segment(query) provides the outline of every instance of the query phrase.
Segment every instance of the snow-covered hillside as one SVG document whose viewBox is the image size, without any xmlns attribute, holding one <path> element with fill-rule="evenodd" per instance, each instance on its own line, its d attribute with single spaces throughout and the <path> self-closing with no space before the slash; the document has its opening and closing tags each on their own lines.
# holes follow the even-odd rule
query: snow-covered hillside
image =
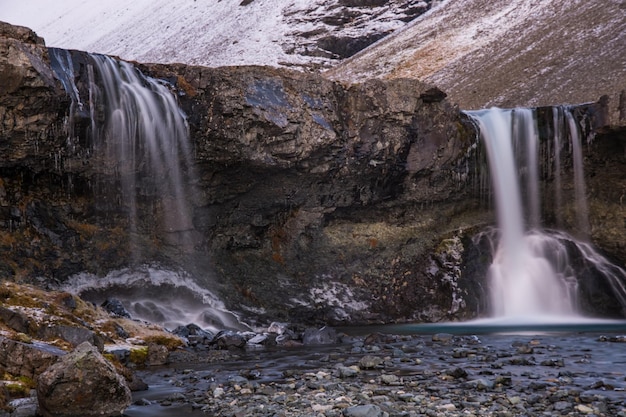
<svg viewBox="0 0 626 417">
<path fill-rule="evenodd" d="M 622 0 L 496 0 L 133 0 L 57 0 L 0 0 L 0 20 L 33 28 L 50 46 L 104 53 L 142 62 L 181 63 L 211 66 L 238 65 L 267 65 L 292 67 L 308 70 L 324 70 L 326 77 L 347 82 L 357 82 L 369 78 L 417 78 L 438 86 L 463 108 L 530 106 L 596 101 L 603 93 L 611 96 L 611 107 L 617 110 L 620 91 L 626 87 L 626 2 Z"/>
<path fill-rule="evenodd" d="M 109 0 L 105 1 L 85 0 L 0 0 L 0 20 L 29 27 L 46 39 L 46 45 L 116 55 L 129 60 L 167 63 L 176 62 L 209 66 L 240 65 L 250 64 L 310 68 L 328 67 L 399 28 L 429 8 L 430 0 L 150 0 Z"/>
<path fill-rule="evenodd" d="M 391 78 L 417 78 L 436 85 L 448 93 L 449 97 L 466 109 L 494 106 L 507 107 L 581 103 L 595 101 L 605 94 L 611 97 L 611 110 L 617 111 L 620 91 L 626 88 L 626 2 L 622 0 L 589 1 L 585 0 L 449 0 L 444 7 L 437 8 L 413 21 L 403 30 L 382 40 L 375 45 L 344 61 L 326 72 L 327 76 L 341 81 L 355 82 L 366 77 Z"/>
</svg>

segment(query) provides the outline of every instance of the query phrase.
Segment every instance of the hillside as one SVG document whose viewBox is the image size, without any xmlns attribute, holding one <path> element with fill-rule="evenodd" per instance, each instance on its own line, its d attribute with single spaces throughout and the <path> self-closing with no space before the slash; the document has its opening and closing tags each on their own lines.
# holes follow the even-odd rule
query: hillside
<svg viewBox="0 0 626 417">
<path fill-rule="evenodd" d="M 388 37 L 326 72 L 327 77 L 348 82 L 355 82 L 365 77 L 392 78 L 417 78 L 438 86 L 463 108 L 470 109 L 494 106 L 504 107 L 583 103 L 597 100 L 603 94 L 611 94 L 611 108 L 616 110 L 619 100 L 619 92 L 626 87 L 626 3 L 619 0 L 606 0 L 601 2 L 548 0 L 530 2 L 523 0 L 451 0 L 442 7 L 437 8 L 415 20 L 406 28 Z M 613 114 L 613 121 L 617 120 L 617 114 Z"/>
<path fill-rule="evenodd" d="M 131 2 L 116 0 L 97 2 L 86 0 L 66 0 L 55 2 L 43 0 L 0 0 L 0 21 L 29 27 L 45 38 L 48 46 L 114 55 L 141 62 L 180 63 L 205 66 L 258 65 L 285 66 L 308 70 L 327 68 L 405 25 L 430 7 L 430 0 L 239 0 L 235 1 L 207 0 L 138 0 Z"/>
</svg>

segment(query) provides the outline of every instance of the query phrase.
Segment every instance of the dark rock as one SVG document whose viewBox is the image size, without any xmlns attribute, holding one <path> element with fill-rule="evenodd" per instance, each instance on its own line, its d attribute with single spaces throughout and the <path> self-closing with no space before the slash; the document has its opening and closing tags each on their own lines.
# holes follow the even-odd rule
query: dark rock
<svg viewBox="0 0 626 417">
<path fill-rule="evenodd" d="M 420 99 L 427 103 L 435 103 L 443 101 L 447 96 L 447 94 L 436 87 L 433 87 L 420 94 Z"/>
<path fill-rule="evenodd" d="M 317 46 L 332 53 L 336 56 L 341 59 L 349 58 L 361 50 L 381 39 L 387 35 L 386 33 L 376 33 L 371 35 L 357 38 L 347 37 L 328 36 L 321 38 L 317 41 Z M 334 22 L 337 24 L 343 24 L 343 22 Z"/>
<path fill-rule="evenodd" d="M 142 391 L 148 390 L 149 388 L 148 384 L 143 381 L 135 372 L 131 372 L 129 376 L 129 377 L 126 378 L 128 385 L 129 389 L 133 392 Z"/>
<path fill-rule="evenodd" d="M 19 311 L 14 310 L 8 307 L 0 306 L 0 320 L 12 329 L 16 331 L 21 333 L 28 334 L 35 330 L 37 326 L 27 315 Z"/>
<path fill-rule="evenodd" d="M 131 318 L 130 314 L 125 308 L 122 302 L 115 298 L 107 298 L 101 305 L 105 310 L 109 312 L 112 316 L 119 317 Z"/>
<path fill-rule="evenodd" d="M 245 337 L 239 333 L 234 332 L 230 331 L 221 331 L 216 335 L 211 343 L 215 345 L 220 349 L 230 349 L 235 348 L 240 349 L 246 346 L 247 341 Z"/>
<path fill-rule="evenodd" d="M 119 416 L 131 404 L 131 392 L 124 378 L 118 374 L 112 364 L 105 359 L 94 346 L 88 343 L 83 343 L 70 353 L 65 356 L 56 364 L 51 366 L 39 376 L 37 384 L 37 392 L 40 412 L 43 417 L 64 417 Z"/>
<path fill-rule="evenodd" d="M 115 332 L 119 338 L 124 339 L 126 339 L 130 337 L 130 335 L 120 324 L 116 323 L 113 323 Z"/>
<path fill-rule="evenodd" d="M 458 367 L 447 372 L 447 374 L 451 376 L 456 379 L 458 379 L 467 378 L 468 374 L 466 370 L 462 368 Z"/>
<path fill-rule="evenodd" d="M 390 0 L 339 0 L 339 4 L 348 7 L 378 7 L 386 5 Z"/>
</svg>

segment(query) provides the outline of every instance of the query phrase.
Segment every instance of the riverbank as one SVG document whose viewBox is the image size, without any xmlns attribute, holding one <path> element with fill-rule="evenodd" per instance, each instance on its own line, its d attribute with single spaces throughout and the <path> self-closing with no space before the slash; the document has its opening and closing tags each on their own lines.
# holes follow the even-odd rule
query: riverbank
<svg viewBox="0 0 626 417">
<path fill-rule="evenodd" d="M 148 416 L 327 416 L 591 416 L 626 416 L 626 353 L 625 336 L 571 333 L 459 335 L 443 333 L 432 335 L 390 335 L 377 333 L 356 337 L 343 337 L 342 344 L 241 350 L 180 351 L 170 356 L 172 362 L 164 367 L 147 369 L 137 372 L 151 388 L 134 394 L 134 403 L 126 412 L 127 417 Z"/>
</svg>

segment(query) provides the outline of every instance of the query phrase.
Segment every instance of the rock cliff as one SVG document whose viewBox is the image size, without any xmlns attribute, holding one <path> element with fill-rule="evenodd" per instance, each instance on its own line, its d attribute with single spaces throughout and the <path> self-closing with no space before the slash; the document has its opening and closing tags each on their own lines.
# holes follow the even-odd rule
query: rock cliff
<svg viewBox="0 0 626 417">
<path fill-rule="evenodd" d="M 240 311 L 248 322 L 282 319 L 314 323 L 349 323 L 454 320 L 477 316 L 481 311 L 480 265 L 487 261 L 483 255 L 468 263 L 472 234 L 494 220 L 480 198 L 480 160 L 476 155 L 476 132 L 440 89 L 411 79 L 371 80 L 349 86 L 312 74 L 265 67 L 208 68 L 180 65 L 136 64 L 144 73 L 163 80 L 176 95 L 187 116 L 195 159 L 194 176 L 187 172 L 193 216 L 191 230 L 162 230 L 155 220 L 163 217 L 173 208 L 155 196 L 156 181 L 143 174 L 137 227 L 130 228 L 130 203 L 119 199 L 119 170 L 101 165 L 99 149 L 90 133 L 96 108 L 77 109 L 52 71 L 47 48 L 33 33 L 23 28 L 0 25 L 0 68 L 7 81 L 0 84 L 0 134 L 3 157 L 0 163 L 0 246 L 3 250 L 2 278 L 51 285 L 83 270 L 102 274 L 113 269 L 153 262 L 185 268 L 204 286 L 214 289 L 230 308 Z M 611 129 L 611 134 L 594 142 L 592 157 L 611 167 L 610 174 L 623 182 L 623 158 L 610 149 L 623 147 L 623 133 Z M 620 233 L 607 232 L 621 220 L 617 215 L 596 219 L 598 243 L 620 262 L 626 260 Z M 89 98 L 89 56 L 81 52 L 71 52 L 75 93 Z M 619 207 L 620 191 L 599 186 L 593 188 L 598 203 Z M 591 171 L 600 178 L 600 168 Z"/>
</svg>

